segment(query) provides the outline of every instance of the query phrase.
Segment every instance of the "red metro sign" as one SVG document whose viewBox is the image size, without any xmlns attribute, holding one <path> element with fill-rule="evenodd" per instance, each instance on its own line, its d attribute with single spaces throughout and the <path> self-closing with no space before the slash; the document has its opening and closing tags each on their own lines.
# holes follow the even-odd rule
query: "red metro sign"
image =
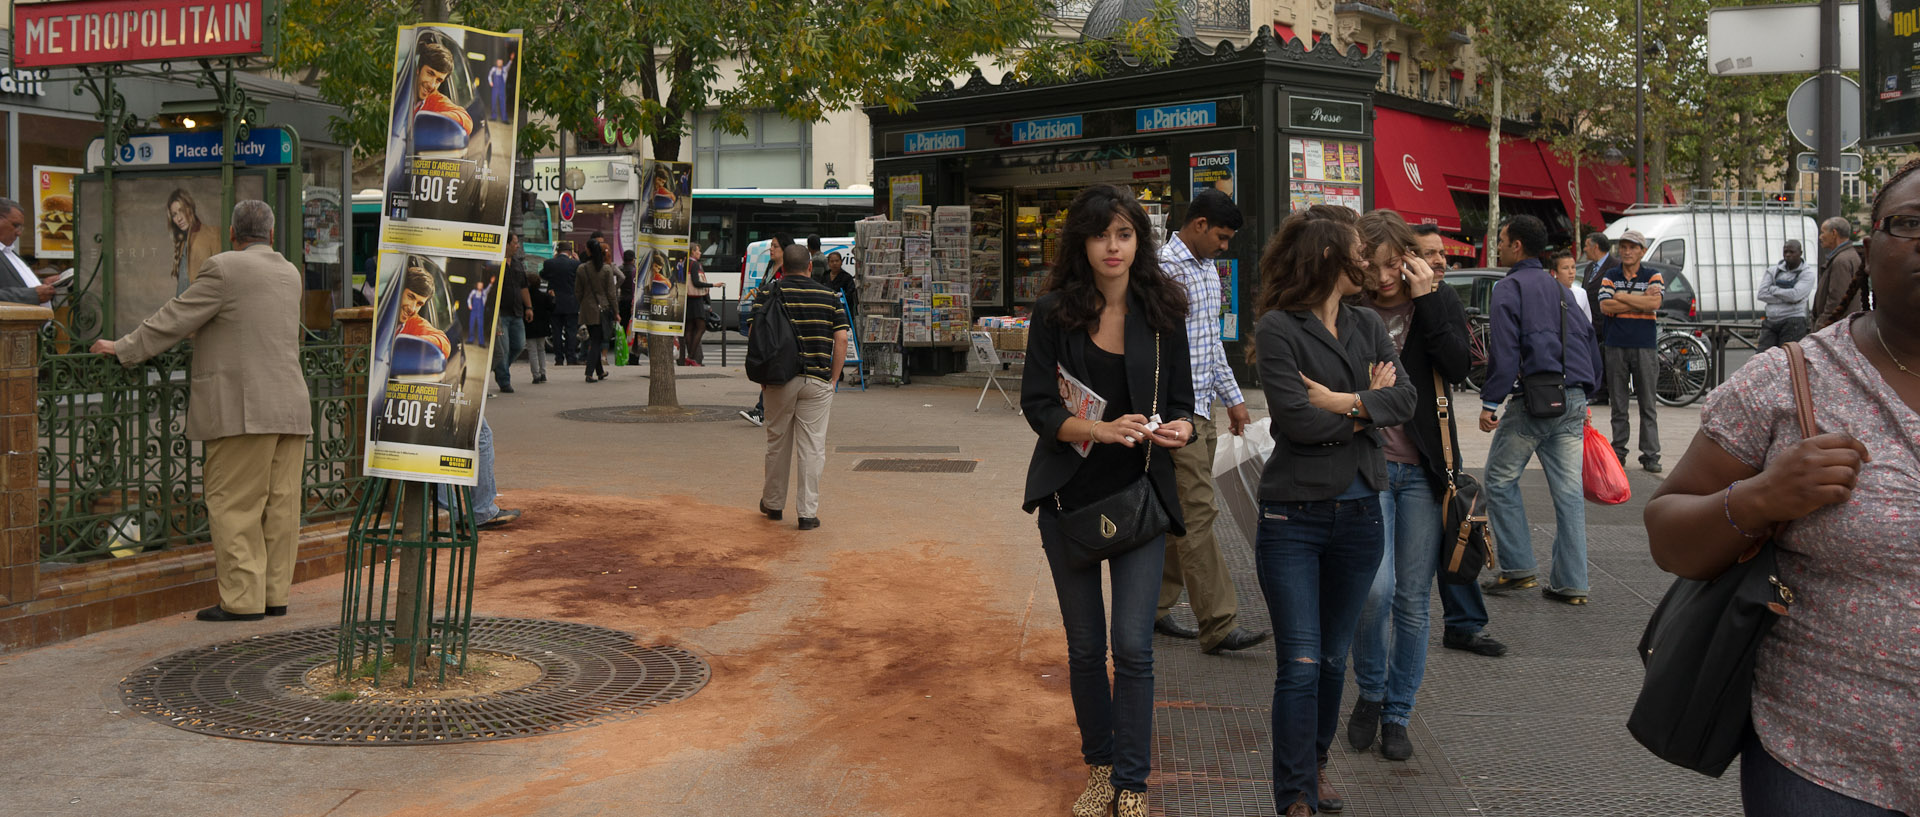
<svg viewBox="0 0 1920 817">
<path fill-rule="evenodd" d="M 13 68 L 67 67 L 128 62 L 151 62 L 259 55 L 267 51 L 267 0 L 61 0 L 49 2 L 13 4 L 11 56 Z"/>
</svg>

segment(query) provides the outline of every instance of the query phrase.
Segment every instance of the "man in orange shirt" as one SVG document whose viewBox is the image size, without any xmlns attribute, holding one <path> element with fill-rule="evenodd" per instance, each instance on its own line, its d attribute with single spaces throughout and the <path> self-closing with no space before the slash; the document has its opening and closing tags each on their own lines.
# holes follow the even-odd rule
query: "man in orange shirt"
<svg viewBox="0 0 1920 817">
<path fill-rule="evenodd" d="M 419 267 L 409 267 L 405 276 L 399 309 L 400 328 L 399 334 L 420 337 L 432 343 L 445 355 L 451 355 L 451 345 L 447 336 L 418 314 L 420 309 L 434 293 L 434 282 L 431 275 Z"/>
<path fill-rule="evenodd" d="M 448 116 L 458 122 L 467 133 L 471 133 L 473 125 L 470 115 L 461 107 L 454 103 L 438 90 L 454 70 L 453 54 L 444 46 L 436 41 L 419 42 L 418 51 L 414 114 L 424 111 Z"/>
</svg>

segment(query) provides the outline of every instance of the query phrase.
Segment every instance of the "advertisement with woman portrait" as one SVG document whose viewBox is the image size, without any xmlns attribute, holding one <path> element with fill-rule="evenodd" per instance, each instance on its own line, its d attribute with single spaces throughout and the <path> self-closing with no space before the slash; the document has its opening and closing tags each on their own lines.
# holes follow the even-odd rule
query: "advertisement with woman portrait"
<svg viewBox="0 0 1920 817">
<path fill-rule="evenodd" d="M 186 288 L 197 276 L 201 265 L 224 247 L 221 182 L 219 175 L 158 175 L 123 173 L 114 177 L 114 324 L 106 331 L 115 336 L 124 335 Z M 79 225 L 106 225 L 101 213 L 105 187 L 98 176 L 78 180 Z M 101 243 L 90 240 L 75 241 L 77 279 L 75 289 L 98 293 L 103 289 L 89 279 L 100 261 Z M 264 179 L 255 172 L 235 177 L 234 201 L 264 198 Z M 276 222 L 276 246 L 281 246 L 287 226 Z"/>
<path fill-rule="evenodd" d="M 399 29 L 385 173 L 381 249 L 434 253 L 461 257 L 492 258 L 503 252 L 513 182 L 520 36 L 451 25 L 408 25 Z"/>
<path fill-rule="evenodd" d="M 678 337 L 684 334 L 687 308 L 687 277 L 693 202 L 692 189 L 693 169 L 691 163 L 648 160 L 642 167 L 641 211 L 634 243 L 637 271 L 631 332 Z"/>
<path fill-rule="evenodd" d="M 369 376 L 366 473 L 374 476 L 473 486 L 477 479 L 477 436 L 490 367 L 498 301 L 494 294 L 501 266 L 497 261 L 381 251 L 376 276 L 374 335 Z"/>
</svg>

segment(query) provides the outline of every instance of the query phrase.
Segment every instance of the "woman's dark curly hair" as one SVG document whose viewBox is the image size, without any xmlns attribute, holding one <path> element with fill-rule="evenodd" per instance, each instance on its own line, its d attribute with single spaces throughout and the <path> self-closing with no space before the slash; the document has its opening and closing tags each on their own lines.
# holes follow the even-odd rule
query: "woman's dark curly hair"
<svg viewBox="0 0 1920 817">
<path fill-rule="evenodd" d="M 1365 286 L 1364 270 L 1355 264 L 1349 252 L 1360 238 L 1356 228 L 1357 214 L 1347 207 L 1330 205 L 1315 205 L 1289 215 L 1265 246 L 1260 259 L 1260 291 L 1255 302 L 1255 319 L 1270 311 L 1308 309 L 1323 303 L 1334 290 L 1342 276 L 1361 288 Z"/>
<path fill-rule="evenodd" d="M 1086 251 L 1087 241 L 1107 231 L 1117 215 L 1126 218 L 1135 233 L 1137 244 L 1127 290 L 1143 302 L 1147 324 L 1158 332 L 1184 332 L 1189 303 L 1184 289 L 1161 270 L 1154 245 L 1152 224 L 1132 193 L 1110 185 L 1095 185 L 1082 190 L 1069 205 L 1056 259 L 1043 291 L 1057 294 L 1049 320 L 1062 329 L 1095 331 L 1107 301 L 1095 284 L 1095 271 Z"/>
</svg>

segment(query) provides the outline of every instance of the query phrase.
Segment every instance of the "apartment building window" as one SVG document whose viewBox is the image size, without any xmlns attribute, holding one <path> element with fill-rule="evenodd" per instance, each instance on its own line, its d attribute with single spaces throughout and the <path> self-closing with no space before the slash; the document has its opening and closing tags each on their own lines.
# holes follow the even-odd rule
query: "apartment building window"
<svg viewBox="0 0 1920 817">
<path fill-rule="evenodd" d="M 1396 93 L 1401 92 L 1401 74 L 1400 61 L 1401 55 L 1395 52 L 1388 52 L 1386 56 L 1385 69 L 1386 87 L 1389 92 Z"/>
<path fill-rule="evenodd" d="M 1449 78 L 1448 87 L 1448 99 L 1451 104 L 1458 105 L 1461 103 L 1461 96 L 1463 91 L 1464 81 L 1464 73 L 1455 71 Z"/>
<path fill-rule="evenodd" d="M 1419 96 L 1426 99 L 1433 99 L 1435 91 L 1435 82 L 1436 71 L 1429 69 L 1421 69 L 1419 73 Z"/>
<path fill-rule="evenodd" d="M 744 187 L 773 188 L 803 188 L 808 186 L 808 174 L 811 161 L 810 125 L 786 118 L 775 112 L 757 112 L 746 115 L 747 134 L 737 135 L 715 129 L 716 117 L 711 111 L 697 114 L 693 136 L 693 156 L 696 186 L 715 188 Z"/>
</svg>

